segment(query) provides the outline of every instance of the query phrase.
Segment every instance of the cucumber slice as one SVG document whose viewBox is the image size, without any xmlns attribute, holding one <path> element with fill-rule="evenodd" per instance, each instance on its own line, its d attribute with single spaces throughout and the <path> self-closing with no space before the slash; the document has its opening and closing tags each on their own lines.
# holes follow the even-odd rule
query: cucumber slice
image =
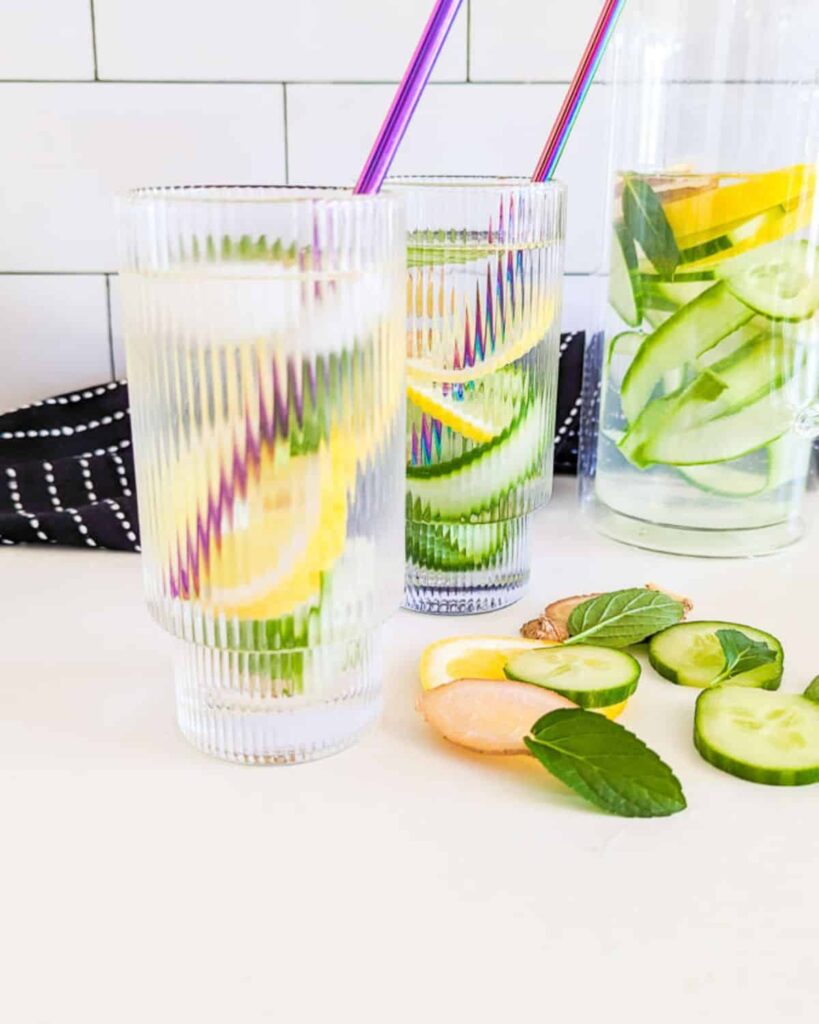
<svg viewBox="0 0 819 1024">
<path fill-rule="evenodd" d="M 768 474 L 764 472 L 755 472 L 717 463 L 716 464 L 694 465 L 679 468 L 678 470 L 683 477 L 701 490 L 715 495 L 730 498 L 744 498 L 763 493 L 768 487 Z"/>
<path fill-rule="evenodd" d="M 659 281 L 655 284 L 645 286 L 645 303 L 652 308 L 676 310 L 692 302 L 713 285 L 713 281 Z"/>
<path fill-rule="evenodd" d="M 410 563 L 441 571 L 465 571 L 491 567 L 502 552 L 509 538 L 510 520 L 495 522 L 464 525 L 458 524 L 419 522 L 406 522 L 405 558 Z"/>
<path fill-rule="evenodd" d="M 629 422 L 633 422 L 650 399 L 656 386 L 667 372 L 687 363 L 692 363 L 699 357 L 752 318 L 754 312 L 733 296 L 724 282 L 719 282 L 674 314 L 650 336 L 635 357 L 623 382 L 621 393 L 623 410 Z"/>
<path fill-rule="evenodd" d="M 725 657 L 716 633 L 717 629 L 730 629 L 739 631 L 752 640 L 764 642 L 776 652 L 777 660 L 731 678 L 727 685 L 735 687 L 759 687 L 775 691 L 780 685 L 783 669 L 783 651 L 781 643 L 772 635 L 751 627 L 728 622 L 712 621 L 694 621 L 677 624 L 653 636 L 649 643 L 648 653 L 651 665 L 660 675 L 679 685 L 704 688 L 711 686 L 719 676 L 725 666 Z"/>
<path fill-rule="evenodd" d="M 628 325 L 635 327 L 642 322 L 643 315 L 642 288 L 638 265 L 638 259 L 635 244 L 623 222 L 617 222 L 614 228 L 614 238 L 612 244 L 611 270 L 609 300 L 615 310 Z"/>
<path fill-rule="evenodd" d="M 685 429 L 658 429 L 654 435 L 644 441 L 633 455 L 633 461 L 642 466 L 658 463 L 680 466 L 717 463 L 737 459 L 773 442 L 787 433 L 793 423 L 793 412 L 789 402 L 789 388 L 785 386 L 767 394 L 743 408 Z M 621 450 L 628 456 L 630 445 L 624 440 Z"/>
<path fill-rule="evenodd" d="M 702 369 L 713 367 L 717 363 L 738 351 L 746 344 L 759 338 L 770 334 L 771 326 L 769 321 L 765 318 L 757 316 L 723 339 L 715 346 L 702 354 L 697 361 L 697 366 Z"/>
<path fill-rule="evenodd" d="M 811 441 L 789 432 L 765 447 L 766 466 L 759 471 L 722 463 L 677 467 L 679 473 L 693 485 L 706 492 L 728 498 L 743 498 L 774 491 L 792 481 L 804 481 L 808 473 L 811 454 Z"/>
<path fill-rule="evenodd" d="M 510 427 L 491 442 L 475 447 L 460 457 L 440 465 L 407 467 L 407 494 L 408 518 L 417 521 L 437 521 L 444 520 L 465 521 L 502 502 L 508 493 L 522 482 L 538 473 L 545 456 L 546 431 L 542 403 L 530 400 Z"/>
<path fill-rule="evenodd" d="M 810 318 L 819 308 L 819 252 L 806 241 L 786 241 L 771 244 L 726 261 L 717 271 L 719 277 L 725 281 L 733 294 L 749 307 L 771 319 L 797 322 Z"/>
<path fill-rule="evenodd" d="M 703 371 L 686 387 L 665 398 L 652 401 L 630 429 L 622 445 L 623 453 L 638 465 L 660 462 L 682 465 L 711 463 L 739 457 L 769 443 L 787 431 L 794 416 L 785 392 L 793 372 L 794 346 L 783 338 L 761 335 Z"/>
<path fill-rule="evenodd" d="M 659 310 L 648 307 L 644 311 L 644 317 L 655 330 L 668 320 L 674 311 L 670 310 Z"/>
<path fill-rule="evenodd" d="M 694 728 L 694 743 L 702 757 L 717 768 L 745 780 L 771 785 L 803 785 L 819 781 L 819 704 L 801 695 L 769 692 L 727 685 L 704 691 L 697 699 Z"/>
<path fill-rule="evenodd" d="M 508 678 L 544 687 L 565 696 L 584 708 L 599 708 L 618 704 L 630 697 L 637 687 L 641 671 L 639 663 L 630 655 L 618 650 L 588 645 L 573 647 L 546 647 L 523 652 L 511 658 L 506 664 L 504 670 Z"/>
<path fill-rule="evenodd" d="M 734 246 L 728 235 L 724 234 L 709 240 L 685 249 L 681 250 L 681 266 L 714 257 L 721 253 L 729 250 Z"/>
</svg>

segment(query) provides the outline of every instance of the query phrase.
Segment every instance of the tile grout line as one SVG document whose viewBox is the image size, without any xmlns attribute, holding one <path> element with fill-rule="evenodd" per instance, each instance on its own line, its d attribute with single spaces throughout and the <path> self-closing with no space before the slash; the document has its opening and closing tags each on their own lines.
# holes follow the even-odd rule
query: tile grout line
<svg viewBox="0 0 819 1024">
<path fill-rule="evenodd" d="M 471 0 L 466 0 L 466 81 L 468 84 L 471 80 Z"/>
<path fill-rule="evenodd" d="M 91 25 L 92 45 L 94 72 L 94 81 L 99 81 L 98 71 L 97 48 L 95 14 L 95 9 L 94 0 L 89 0 L 90 8 Z"/>
<path fill-rule="evenodd" d="M 0 86 L 20 84 L 50 85 L 73 84 L 168 85 L 198 86 L 207 85 L 241 86 L 264 85 L 316 86 L 394 86 L 398 84 L 398 79 L 340 80 L 318 79 L 293 80 L 271 79 L 178 79 L 98 78 L 95 71 L 95 78 L 0 78 Z M 566 86 L 570 79 L 538 79 L 534 78 L 518 79 L 476 79 L 471 77 L 466 80 L 432 80 L 429 87 L 447 87 L 468 85 L 481 86 Z M 804 81 L 785 79 L 672 79 L 665 84 L 674 85 L 745 85 L 752 86 L 775 85 L 804 85 Z M 606 78 L 596 78 L 593 86 L 611 86 L 613 80 Z"/>
<path fill-rule="evenodd" d="M 114 353 L 112 316 L 111 307 L 110 274 L 105 273 L 106 302 L 108 334 L 109 362 L 111 377 L 112 382 L 116 380 L 116 373 Z"/>
<path fill-rule="evenodd" d="M 282 83 L 283 105 L 283 121 L 284 143 L 284 160 L 285 184 L 290 184 L 289 148 L 288 111 L 288 100 L 287 93 L 288 83 Z"/>
</svg>

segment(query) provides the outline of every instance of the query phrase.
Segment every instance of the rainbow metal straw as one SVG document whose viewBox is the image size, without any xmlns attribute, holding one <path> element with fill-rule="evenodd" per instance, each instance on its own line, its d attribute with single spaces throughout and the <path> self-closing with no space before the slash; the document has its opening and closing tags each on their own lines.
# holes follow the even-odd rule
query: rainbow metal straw
<svg viewBox="0 0 819 1024">
<path fill-rule="evenodd" d="M 389 169 L 460 7 L 463 0 L 437 0 L 396 93 L 391 106 L 380 129 L 354 189 L 356 194 L 368 194 L 378 192 Z"/>
<path fill-rule="evenodd" d="M 532 181 L 541 182 L 552 178 L 602 58 L 620 13 L 627 0 L 606 0 L 592 34 L 532 176 Z"/>
</svg>

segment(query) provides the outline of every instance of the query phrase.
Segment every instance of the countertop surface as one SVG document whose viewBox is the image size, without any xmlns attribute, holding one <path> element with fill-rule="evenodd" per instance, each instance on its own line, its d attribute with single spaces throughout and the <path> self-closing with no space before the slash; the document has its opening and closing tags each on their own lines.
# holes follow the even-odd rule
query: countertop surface
<svg viewBox="0 0 819 1024">
<path fill-rule="evenodd" d="M 655 582 L 694 598 L 696 618 L 722 618 L 760 626 L 779 636 L 787 650 L 784 689 L 799 691 L 819 672 L 819 494 L 808 499 L 813 532 L 794 548 L 763 560 L 700 561 L 633 550 L 599 538 L 578 516 L 571 482 L 561 481 L 552 504 L 536 516 L 533 581 L 523 602 L 495 614 L 457 620 L 400 613 L 387 625 L 386 709 L 382 720 L 357 747 L 335 757 L 292 768 L 245 768 L 210 760 L 187 745 L 176 732 L 168 646 L 143 607 L 138 559 L 134 555 L 24 547 L 0 550 L 0 976 L 0 1018 L 10 1024 L 101 1024 L 350 1020 L 456 1022 L 509 1020 L 614 1021 L 815 1021 L 819 990 L 819 786 L 780 790 L 735 780 L 702 762 L 691 744 L 694 692 L 659 680 L 649 669 L 621 720 L 670 761 L 685 787 L 690 809 L 670 819 L 625 820 L 593 811 L 528 759 L 488 759 L 458 751 L 430 733 L 415 711 L 418 657 L 426 643 L 449 634 L 512 633 L 548 601 L 564 595 Z"/>
</svg>

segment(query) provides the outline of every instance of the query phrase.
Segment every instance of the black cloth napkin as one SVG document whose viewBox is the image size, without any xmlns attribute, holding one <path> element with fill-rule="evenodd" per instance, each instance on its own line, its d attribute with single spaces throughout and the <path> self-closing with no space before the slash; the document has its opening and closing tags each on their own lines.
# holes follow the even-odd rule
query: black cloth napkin
<svg viewBox="0 0 819 1024">
<path fill-rule="evenodd" d="M 127 385 L 125 381 L 98 385 L 76 392 L 51 397 L 0 416 L 0 544 L 35 543 L 118 550 L 139 551 L 139 534 Z M 576 473 L 584 340 L 583 332 L 562 335 L 555 443 L 555 471 Z"/>
</svg>

